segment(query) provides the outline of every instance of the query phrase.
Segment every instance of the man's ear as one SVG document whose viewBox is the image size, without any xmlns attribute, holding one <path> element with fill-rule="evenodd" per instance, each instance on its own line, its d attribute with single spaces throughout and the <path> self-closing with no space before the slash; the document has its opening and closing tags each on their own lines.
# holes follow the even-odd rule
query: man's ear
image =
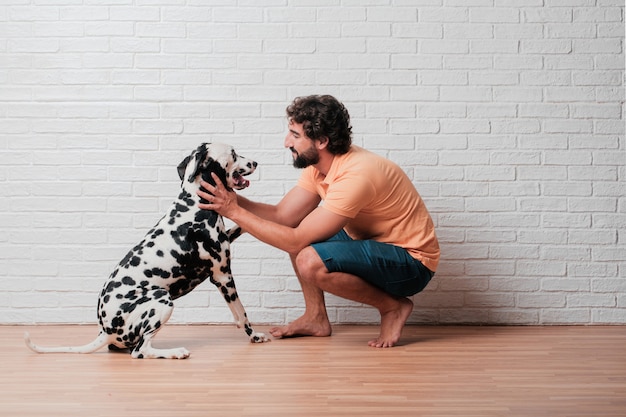
<svg viewBox="0 0 626 417">
<path fill-rule="evenodd" d="M 317 144 L 317 149 L 319 150 L 324 149 L 328 146 L 329 142 L 329 138 L 324 136 L 319 138 L 315 141 Z"/>
</svg>

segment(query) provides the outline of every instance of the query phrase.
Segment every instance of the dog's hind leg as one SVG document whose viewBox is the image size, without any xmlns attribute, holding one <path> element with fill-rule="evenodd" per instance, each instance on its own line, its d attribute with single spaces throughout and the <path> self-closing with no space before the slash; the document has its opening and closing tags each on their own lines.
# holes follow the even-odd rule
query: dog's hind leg
<svg viewBox="0 0 626 417">
<path fill-rule="evenodd" d="M 263 333 L 257 332 L 254 331 L 249 321 L 245 310 L 237 292 L 232 274 L 220 274 L 211 278 L 211 282 L 215 285 L 222 294 L 226 302 L 232 313 L 238 328 L 243 327 L 246 333 L 249 337 L 252 343 L 260 343 L 270 341 Z"/>
<path fill-rule="evenodd" d="M 186 349 L 182 347 L 178 348 L 164 349 L 159 349 L 152 347 L 151 342 L 152 337 L 156 334 L 156 332 L 144 335 L 139 343 L 131 353 L 132 358 L 163 359 L 184 359 L 190 357 L 190 352 Z"/>
<path fill-rule="evenodd" d="M 142 309 L 137 308 L 133 313 L 134 319 L 132 321 L 134 325 L 129 327 L 129 332 L 139 336 L 139 340 L 132 350 L 130 355 L 134 358 L 142 358 L 153 359 L 157 358 L 174 359 L 184 359 L 190 356 L 190 352 L 186 348 L 157 349 L 152 346 L 152 340 L 162 327 L 170 318 L 174 308 L 168 294 L 167 300 L 164 296 L 156 303 L 149 305 Z M 141 307 L 145 306 L 142 303 Z"/>
</svg>

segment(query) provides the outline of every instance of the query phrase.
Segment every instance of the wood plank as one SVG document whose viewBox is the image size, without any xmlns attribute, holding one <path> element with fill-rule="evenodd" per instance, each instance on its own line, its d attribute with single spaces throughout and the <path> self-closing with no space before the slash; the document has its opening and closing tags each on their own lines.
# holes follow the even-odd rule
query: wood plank
<svg viewBox="0 0 626 417">
<path fill-rule="evenodd" d="M 128 354 L 103 351 L 88 355 L 70 354 L 34 354 L 23 344 L 23 331 L 28 330 L 36 343 L 43 345 L 83 344 L 95 337 L 96 326 L 0 326 L 0 362 L 2 373 L 0 392 L 0 416 L 110 416 L 116 414 L 151 416 L 433 416 L 624 417 L 626 413 L 626 332 L 625 326 L 561 327 L 495 327 L 455 326 L 445 327 L 407 326 L 400 345 L 391 349 L 373 349 L 366 342 L 378 334 L 376 326 L 335 326 L 333 337 L 274 340 L 265 344 L 250 344 L 242 331 L 231 326 L 167 325 L 155 340 L 154 346 L 167 348 L 183 346 L 193 352 L 188 360 L 132 360 Z"/>
</svg>

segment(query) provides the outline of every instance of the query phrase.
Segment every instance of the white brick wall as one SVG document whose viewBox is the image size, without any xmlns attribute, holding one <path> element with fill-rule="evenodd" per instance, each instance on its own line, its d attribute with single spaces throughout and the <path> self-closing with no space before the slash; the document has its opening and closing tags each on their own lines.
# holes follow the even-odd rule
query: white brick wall
<svg viewBox="0 0 626 417">
<path fill-rule="evenodd" d="M 177 191 L 176 164 L 201 141 L 226 141 L 261 163 L 247 196 L 274 203 L 293 185 L 298 175 L 282 147 L 285 128 L 284 109 L 295 95 L 330 93 L 344 101 L 352 115 L 356 142 L 388 157 L 402 165 L 422 194 L 436 222 L 443 253 L 440 270 L 429 288 L 417 297 L 411 323 L 593 324 L 626 322 L 626 225 L 624 117 L 624 2 L 620 0 L 257 0 L 253 1 L 145 0 L 84 1 L 64 0 L 2 0 L 0 14 L 0 323 L 91 323 L 102 282 L 126 251 L 156 222 Z M 304 305 L 286 255 L 247 236 L 236 243 L 233 267 L 241 294 L 253 323 L 282 323 L 298 317 Z M 231 323 L 231 316 L 217 292 L 207 283 L 179 302 L 173 321 Z M 328 296 L 329 311 L 334 322 L 369 323 L 379 320 L 373 309 Z"/>
</svg>

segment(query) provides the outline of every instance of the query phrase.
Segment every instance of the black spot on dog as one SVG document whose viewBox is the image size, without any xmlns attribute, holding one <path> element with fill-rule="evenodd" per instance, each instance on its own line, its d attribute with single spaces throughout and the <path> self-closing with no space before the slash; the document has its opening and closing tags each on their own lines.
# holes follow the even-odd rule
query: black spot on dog
<svg viewBox="0 0 626 417">
<path fill-rule="evenodd" d="M 202 223 L 206 222 L 210 228 L 214 229 L 218 219 L 219 215 L 215 212 L 211 210 L 201 210 L 196 212 L 194 218 L 194 222 L 198 223 Z"/>
<path fill-rule="evenodd" d="M 164 297 L 168 296 L 170 294 L 166 291 L 161 289 L 157 290 L 153 293 L 153 296 L 155 300 L 159 300 Z"/>
<path fill-rule="evenodd" d="M 129 251 L 126 256 L 121 260 L 119 265 L 127 268 L 131 258 L 134 256 L 134 252 L 133 251 Z"/>
<path fill-rule="evenodd" d="M 182 251 L 189 252 L 193 249 L 192 244 L 195 242 L 192 242 L 188 235 L 192 224 L 191 222 L 187 222 L 180 225 L 169 233 L 176 244 Z"/>
<path fill-rule="evenodd" d="M 137 305 L 137 304 L 133 302 L 133 303 L 128 302 L 121 305 L 120 304 L 120 308 L 122 312 L 128 314 L 128 313 L 132 313 L 135 309 Z"/>
<path fill-rule="evenodd" d="M 112 319 L 111 324 L 112 328 L 114 329 L 118 328 L 123 327 L 125 323 L 123 318 L 121 316 L 117 316 Z"/>
<path fill-rule="evenodd" d="M 179 200 L 180 200 L 186 204 L 187 206 L 192 207 L 196 205 L 196 202 L 191 194 L 185 191 L 182 191 L 179 195 Z"/>
<path fill-rule="evenodd" d="M 144 270 L 144 275 L 149 278 L 152 277 L 157 276 L 162 278 L 165 279 L 169 278 L 171 276 L 170 272 L 164 270 L 159 268 L 151 268 L 153 269 L 148 269 Z"/>
<path fill-rule="evenodd" d="M 108 293 L 113 292 L 114 290 L 122 285 L 122 283 L 117 281 L 109 281 L 105 289 L 107 294 Z"/>
<path fill-rule="evenodd" d="M 142 303 L 150 302 L 151 300 L 151 298 L 144 295 L 145 296 L 143 296 L 135 301 L 136 304 L 139 305 L 144 304 Z"/>
<path fill-rule="evenodd" d="M 177 202 L 175 206 L 176 209 L 179 213 L 183 213 L 189 211 L 189 206 L 178 203 Z M 180 214 L 176 215 L 179 216 L 180 216 Z"/>
<path fill-rule="evenodd" d="M 125 276 L 122 280 L 121 282 L 125 285 L 134 286 L 136 285 L 136 282 L 129 276 Z"/>
</svg>

